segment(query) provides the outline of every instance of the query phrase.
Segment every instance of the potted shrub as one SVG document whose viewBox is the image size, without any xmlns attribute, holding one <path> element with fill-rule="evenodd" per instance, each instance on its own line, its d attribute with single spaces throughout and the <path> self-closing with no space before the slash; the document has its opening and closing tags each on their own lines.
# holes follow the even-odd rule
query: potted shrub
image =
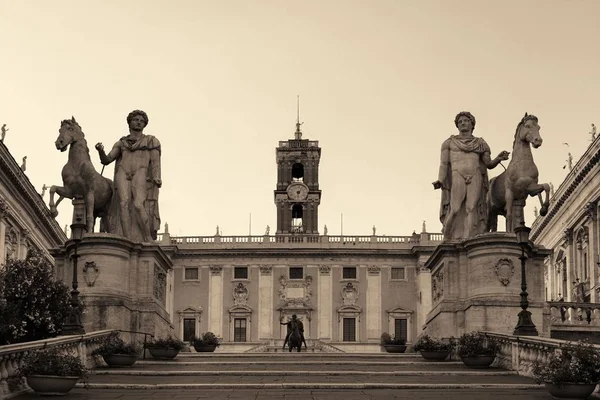
<svg viewBox="0 0 600 400">
<path fill-rule="evenodd" d="M 126 343 L 120 338 L 118 333 L 116 333 L 108 336 L 102 344 L 91 353 L 95 356 L 98 355 L 102 356 L 107 365 L 111 367 L 131 366 L 135 363 L 141 352 L 141 345 L 134 343 Z"/>
<path fill-rule="evenodd" d="M 20 378 L 25 377 L 28 386 L 37 393 L 41 395 L 64 395 L 74 388 L 78 380 L 87 378 L 87 369 L 79 357 L 63 353 L 55 348 L 50 348 L 31 352 L 24 357 L 22 366 L 18 369 L 17 374 Z"/>
<path fill-rule="evenodd" d="M 484 334 L 476 332 L 462 334 L 458 341 L 458 355 L 466 366 L 471 367 L 487 367 L 491 365 L 500 349 L 500 345 L 496 340 L 489 338 Z"/>
<path fill-rule="evenodd" d="M 591 395 L 600 380 L 600 349 L 597 347 L 588 343 L 579 341 L 575 344 L 571 343 L 562 346 L 550 355 L 547 360 L 534 362 L 533 376 L 537 383 L 544 383 L 547 389 L 554 398 L 561 398 L 584 399 Z"/>
<path fill-rule="evenodd" d="M 153 358 L 164 359 L 174 359 L 183 348 L 185 344 L 180 340 L 171 336 L 166 336 L 168 337 L 153 339 L 145 345 L 146 346 Z"/>
<path fill-rule="evenodd" d="M 194 348 L 197 352 L 215 352 L 216 347 L 220 346 L 219 339 L 211 332 L 206 332 L 199 337 L 193 336 L 190 343 Z"/>
<path fill-rule="evenodd" d="M 436 361 L 442 361 L 446 359 L 450 353 L 452 349 L 452 343 L 445 343 L 440 340 L 430 336 L 426 334 L 424 334 L 417 340 L 413 346 L 413 348 L 416 352 L 420 352 L 422 357 L 427 360 Z"/>
<path fill-rule="evenodd" d="M 381 344 L 385 349 L 389 353 L 404 353 L 407 347 L 406 344 L 406 339 L 400 338 L 397 339 L 393 336 L 386 332 L 381 334 Z"/>
</svg>

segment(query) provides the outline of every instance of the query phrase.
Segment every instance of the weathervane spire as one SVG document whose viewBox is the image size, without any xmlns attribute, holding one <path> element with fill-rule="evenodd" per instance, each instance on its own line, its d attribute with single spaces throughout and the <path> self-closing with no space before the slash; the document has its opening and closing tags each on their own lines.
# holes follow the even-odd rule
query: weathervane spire
<svg viewBox="0 0 600 400">
<path fill-rule="evenodd" d="M 301 133 L 300 127 L 302 124 L 301 122 L 300 124 L 299 113 L 299 95 L 297 95 L 297 118 L 296 127 L 295 138 L 296 140 L 300 140 L 302 136 L 302 131 Z"/>
</svg>

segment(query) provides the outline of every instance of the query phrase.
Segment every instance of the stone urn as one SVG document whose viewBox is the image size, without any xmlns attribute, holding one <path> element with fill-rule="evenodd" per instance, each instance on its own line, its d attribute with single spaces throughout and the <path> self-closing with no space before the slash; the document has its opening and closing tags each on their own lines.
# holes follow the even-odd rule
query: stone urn
<svg viewBox="0 0 600 400">
<path fill-rule="evenodd" d="M 26 377 L 27 384 L 32 390 L 38 394 L 48 396 L 61 396 L 65 395 L 73 389 L 79 380 L 79 377 L 44 375 L 30 375 Z"/>
<path fill-rule="evenodd" d="M 561 383 L 560 388 L 558 385 L 551 383 L 545 383 L 545 387 L 552 396 L 557 399 L 587 399 L 594 391 L 597 385 L 596 383 L 592 384 L 582 383 Z"/>
<path fill-rule="evenodd" d="M 103 358 L 106 363 L 110 367 L 125 367 L 133 365 L 137 359 L 137 355 L 113 354 L 109 355 L 104 355 Z"/>
<path fill-rule="evenodd" d="M 443 361 L 447 358 L 450 353 L 450 351 L 449 350 L 443 351 L 427 351 L 421 350 L 420 352 L 423 358 L 429 361 Z"/>
<path fill-rule="evenodd" d="M 179 351 L 180 350 L 172 348 L 164 347 L 149 347 L 147 348 L 153 358 L 160 359 L 173 359 L 178 355 Z"/>
<path fill-rule="evenodd" d="M 495 355 L 475 355 L 473 356 L 466 356 L 460 357 L 464 365 L 468 367 L 479 368 L 483 368 L 488 367 L 492 364 L 496 357 Z"/>
<path fill-rule="evenodd" d="M 385 344 L 383 345 L 382 345 L 385 349 L 387 353 L 403 353 L 406 351 L 407 347 L 406 345 L 399 345 Z"/>
</svg>

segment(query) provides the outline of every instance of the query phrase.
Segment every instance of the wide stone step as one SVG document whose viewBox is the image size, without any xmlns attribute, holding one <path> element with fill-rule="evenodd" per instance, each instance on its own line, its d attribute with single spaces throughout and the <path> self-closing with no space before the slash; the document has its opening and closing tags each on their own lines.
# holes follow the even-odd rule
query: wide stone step
<svg viewBox="0 0 600 400">
<path fill-rule="evenodd" d="M 216 362 L 212 361 L 196 362 L 180 362 L 138 361 L 132 366 L 125 369 L 130 370 L 180 371 L 213 371 L 217 370 L 262 371 L 283 371 L 298 370 L 331 371 L 345 370 L 362 371 L 467 371 L 476 369 L 466 367 L 462 362 L 425 362 L 421 361 L 411 362 L 370 362 L 366 361 L 361 363 L 353 362 L 305 361 L 301 362 L 279 361 L 262 361 Z M 117 373 L 124 370 L 118 368 L 98 367 L 95 372 L 113 371 Z M 491 368 L 488 370 L 503 372 L 503 369 Z"/>
<path fill-rule="evenodd" d="M 455 384 L 459 382 L 478 384 L 499 384 L 526 385 L 530 386 L 535 383 L 532 379 L 512 374 L 489 374 L 472 371 L 460 373 L 437 373 L 433 372 L 417 375 L 399 372 L 391 374 L 361 372 L 343 373 L 318 373 L 318 371 L 304 371 L 300 373 L 296 371 L 287 373 L 275 372 L 249 372 L 224 371 L 220 374 L 196 372 L 192 371 L 188 374 L 179 374 L 159 375 L 156 371 L 150 375 L 141 375 L 137 370 L 138 374 L 90 374 L 89 379 L 89 384 L 101 384 L 105 387 L 111 387 L 111 385 L 150 385 L 159 388 L 168 388 L 172 385 L 203 385 L 207 387 L 226 387 L 226 385 L 253 385 L 249 387 L 261 387 L 261 385 L 296 384 L 320 385 L 327 384 L 360 384 L 363 388 L 365 384 L 421 385 Z"/>
</svg>

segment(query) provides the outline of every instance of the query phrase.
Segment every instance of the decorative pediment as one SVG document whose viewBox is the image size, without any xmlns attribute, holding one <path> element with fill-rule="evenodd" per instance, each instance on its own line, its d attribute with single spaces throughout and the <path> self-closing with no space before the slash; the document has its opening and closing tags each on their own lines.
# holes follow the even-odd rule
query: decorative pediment
<svg viewBox="0 0 600 400">
<path fill-rule="evenodd" d="M 182 310 L 178 310 L 177 313 L 179 315 L 179 319 L 180 321 L 185 318 L 193 318 L 197 320 L 199 322 L 201 322 L 201 316 L 203 311 L 201 307 L 196 308 L 192 306 L 190 306 Z"/>
<path fill-rule="evenodd" d="M 229 314 L 230 322 L 235 318 L 247 318 L 250 322 L 253 311 L 251 307 L 247 305 L 235 305 L 228 309 Z"/>
<path fill-rule="evenodd" d="M 394 319 L 399 319 L 404 318 L 410 320 L 411 320 L 414 313 L 414 311 L 412 310 L 406 309 L 400 306 L 393 308 L 386 311 L 388 315 L 388 321 L 390 321 Z"/>
<path fill-rule="evenodd" d="M 362 313 L 362 308 L 356 304 L 351 304 L 353 305 L 343 305 L 337 308 L 338 320 L 339 323 L 343 318 L 356 318 L 358 322 L 359 320 L 360 322 L 360 316 Z"/>
</svg>

